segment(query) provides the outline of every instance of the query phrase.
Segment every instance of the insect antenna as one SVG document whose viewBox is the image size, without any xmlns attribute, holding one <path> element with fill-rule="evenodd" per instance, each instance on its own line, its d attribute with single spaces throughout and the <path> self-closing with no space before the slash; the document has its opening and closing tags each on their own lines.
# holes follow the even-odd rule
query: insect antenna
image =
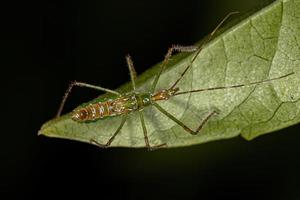
<svg viewBox="0 0 300 200">
<path fill-rule="evenodd" d="M 262 81 L 251 82 L 246 84 L 242 84 L 226 86 L 215 87 L 209 88 L 197 89 L 188 91 L 178 92 L 174 94 L 174 96 L 179 95 L 191 93 L 193 93 L 205 91 L 219 90 L 224 89 L 237 88 L 244 87 L 248 86 L 261 84 L 270 82 L 276 80 L 284 78 L 294 74 L 294 72 L 293 72 L 286 74 L 282 76 L 269 79 L 261 80 Z"/>
<path fill-rule="evenodd" d="M 234 12 L 232 12 L 228 13 L 212 32 L 211 32 L 207 38 L 208 39 L 204 39 L 204 40 L 197 49 L 196 52 L 188 65 L 185 69 L 181 74 L 180 76 L 173 84 L 170 88 L 171 89 L 173 89 L 183 77 L 188 70 L 192 65 L 202 50 L 204 45 L 212 40 L 212 39 L 214 35 L 217 31 L 229 17 L 235 14 L 237 14 L 240 12 L 236 11 Z"/>
</svg>

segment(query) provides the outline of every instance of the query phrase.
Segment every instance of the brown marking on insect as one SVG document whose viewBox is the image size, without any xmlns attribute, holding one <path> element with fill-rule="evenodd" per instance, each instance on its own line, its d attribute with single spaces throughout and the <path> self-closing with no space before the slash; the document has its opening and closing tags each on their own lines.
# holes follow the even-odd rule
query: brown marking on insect
<svg viewBox="0 0 300 200">
<path fill-rule="evenodd" d="M 80 109 L 79 109 L 73 112 L 71 118 L 75 121 L 84 121 L 88 119 L 88 112 L 86 108 L 82 108 Z"/>
<path fill-rule="evenodd" d="M 158 92 L 151 96 L 151 100 L 154 101 L 167 100 L 171 97 L 175 95 L 174 94 L 178 91 L 179 91 L 179 88 L 175 88 L 173 89 L 164 89 Z"/>
<path fill-rule="evenodd" d="M 120 115 L 131 112 L 132 111 L 137 110 L 139 106 L 135 95 L 133 94 L 131 95 L 121 96 L 121 97 L 114 99 L 108 99 L 107 101 L 94 103 L 95 104 L 90 104 L 82 108 L 76 109 L 73 111 L 72 116 L 71 118 L 75 121 L 82 122 L 88 121 L 92 121 L 106 117 Z"/>
<path fill-rule="evenodd" d="M 105 117 L 105 116 L 109 116 L 109 112 L 108 112 L 107 108 L 104 103 L 100 102 L 94 104 L 90 104 L 85 107 L 74 110 L 72 114 L 72 119 L 79 122 L 87 121 Z"/>
</svg>

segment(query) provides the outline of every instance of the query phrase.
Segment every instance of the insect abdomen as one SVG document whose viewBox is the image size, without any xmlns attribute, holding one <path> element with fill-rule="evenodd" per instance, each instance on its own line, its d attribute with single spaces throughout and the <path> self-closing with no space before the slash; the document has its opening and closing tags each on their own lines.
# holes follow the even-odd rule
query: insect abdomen
<svg viewBox="0 0 300 200">
<path fill-rule="evenodd" d="M 113 112 L 112 111 L 112 107 L 111 105 L 112 101 L 107 101 L 105 102 L 100 102 L 88 105 L 88 106 L 81 108 L 77 110 L 73 111 L 72 119 L 76 121 L 91 121 L 109 116 L 111 116 Z"/>
<path fill-rule="evenodd" d="M 75 121 L 83 122 L 86 121 L 91 121 L 107 117 L 125 114 L 137 109 L 138 109 L 138 106 L 137 101 L 135 95 L 127 95 L 129 96 L 124 96 L 111 100 L 111 99 L 107 101 L 103 102 L 98 102 L 79 109 L 73 111 L 72 118 Z"/>
</svg>

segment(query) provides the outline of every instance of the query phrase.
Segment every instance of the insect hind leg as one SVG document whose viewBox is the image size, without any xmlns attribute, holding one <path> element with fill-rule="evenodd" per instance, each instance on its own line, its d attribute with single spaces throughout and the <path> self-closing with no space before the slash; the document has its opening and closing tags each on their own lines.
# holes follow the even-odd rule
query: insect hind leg
<svg viewBox="0 0 300 200">
<path fill-rule="evenodd" d="M 130 76 L 132 84 L 133 90 L 136 90 L 136 86 L 135 82 L 137 75 L 136 70 L 135 70 L 133 62 L 130 55 L 127 55 L 126 58 L 127 65 L 130 73 Z"/>
<path fill-rule="evenodd" d="M 97 145 L 98 147 L 105 148 L 109 147 L 115 138 L 122 128 L 125 123 L 127 119 L 127 115 L 126 113 L 123 117 L 123 118 L 120 125 L 119 126 L 112 136 L 110 138 L 106 144 L 101 144 L 94 139 L 92 139 L 89 141 L 93 144 Z"/>
<path fill-rule="evenodd" d="M 71 82 L 63 97 L 59 108 L 57 112 L 56 117 L 58 117 L 60 116 L 67 99 L 72 90 L 73 87 L 76 86 L 89 88 L 94 89 L 105 92 L 111 93 L 117 95 L 121 95 L 121 94 L 115 91 L 105 88 L 98 86 L 93 85 L 81 82 L 80 82 L 75 81 Z"/>
</svg>

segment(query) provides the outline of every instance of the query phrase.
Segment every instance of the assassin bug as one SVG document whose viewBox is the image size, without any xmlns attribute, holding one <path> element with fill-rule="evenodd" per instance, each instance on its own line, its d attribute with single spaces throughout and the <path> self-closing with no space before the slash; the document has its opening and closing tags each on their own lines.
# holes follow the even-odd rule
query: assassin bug
<svg viewBox="0 0 300 200">
<path fill-rule="evenodd" d="M 193 46 L 185 46 L 173 45 L 168 51 L 162 63 L 159 71 L 153 81 L 149 92 L 141 93 L 137 92 L 135 81 L 137 76 L 134 67 L 132 60 L 130 56 L 126 56 L 126 61 L 129 69 L 132 86 L 132 91 L 128 93 L 124 94 L 105 88 L 81 82 L 72 82 L 64 95 L 56 116 L 60 116 L 65 103 L 71 91 L 74 86 L 85 87 L 94 89 L 110 93 L 116 95 L 116 97 L 105 101 L 97 102 L 75 110 L 72 113 L 72 120 L 79 122 L 93 121 L 107 117 L 122 116 L 122 120 L 115 132 L 105 144 L 101 144 L 93 139 L 89 140 L 93 143 L 101 147 L 109 147 L 122 128 L 126 121 L 128 115 L 132 112 L 138 112 L 144 136 L 146 147 L 150 150 L 167 146 L 166 142 L 155 146 L 151 146 L 147 135 L 147 129 L 144 118 L 143 109 L 144 108 L 151 105 L 153 106 L 167 117 L 175 122 L 190 134 L 195 135 L 199 133 L 206 123 L 208 121 L 216 114 L 218 114 L 217 110 L 213 110 L 208 113 L 195 130 L 193 130 L 178 119 L 158 104 L 157 101 L 165 101 L 175 96 L 198 92 L 234 88 L 238 88 L 247 86 L 260 84 L 283 78 L 293 74 L 293 72 L 282 76 L 250 83 L 244 84 L 208 88 L 185 91 L 180 91 L 180 88 L 176 86 L 192 65 L 202 49 L 204 44 L 210 41 L 217 30 L 230 16 L 238 12 L 230 12 L 210 34 L 206 41 L 203 42 L 199 47 Z M 156 87 L 160 77 L 165 68 L 167 63 L 174 52 L 193 52 L 195 53 L 187 67 L 183 71 L 180 76 L 169 88 L 156 91 Z"/>
</svg>

